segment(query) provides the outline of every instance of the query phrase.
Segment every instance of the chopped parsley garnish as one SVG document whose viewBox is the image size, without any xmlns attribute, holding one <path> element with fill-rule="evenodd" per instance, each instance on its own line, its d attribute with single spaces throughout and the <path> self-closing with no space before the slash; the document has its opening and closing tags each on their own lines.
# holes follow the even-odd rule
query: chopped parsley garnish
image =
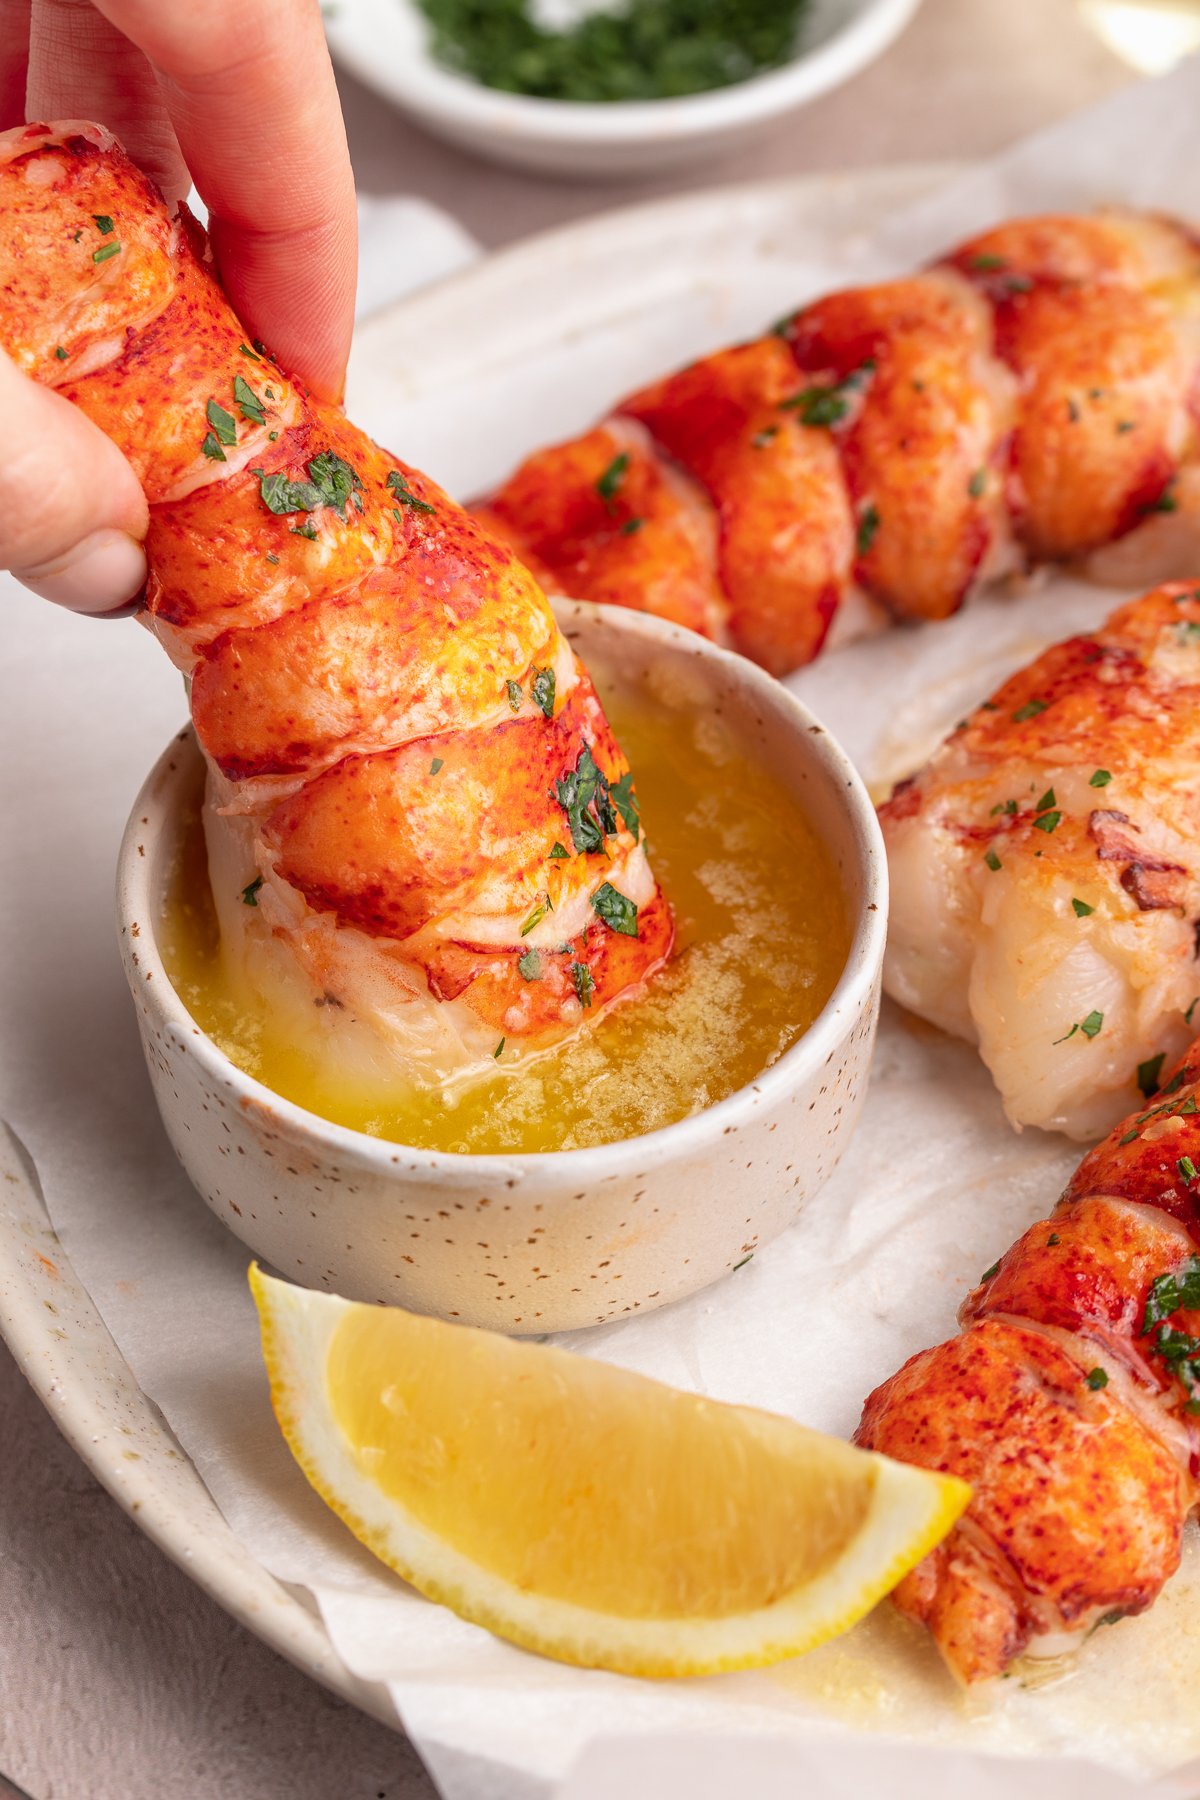
<svg viewBox="0 0 1200 1800">
<path fill-rule="evenodd" d="M 506 682 L 507 699 L 511 709 L 514 713 L 519 711 L 523 703 L 523 689 L 517 681 L 510 679 Z"/>
<path fill-rule="evenodd" d="M 433 505 L 422 500 L 412 493 L 405 474 L 397 470 L 392 470 L 387 477 L 386 485 L 400 503 L 411 510 L 420 513 L 432 514 L 437 510 Z"/>
<path fill-rule="evenodd" d="M 1135 1125 L 1124 1134 L 1118 1141 L 1119 1146 L 1124 1147 L 1136 1140 L 1140 1134 L 1139 1128 Z"/>
<path fill-rule="evenodd" d="M 1109 1379 L 1107 1372 L 1101 1367 L 1097 1366 L 1090 1370 L 1086 1377 L 1087 1386 L 1094 1391 L 1099 1391 L 1107 1387 Z"/>
<path fill-rule="evenodd" d="M 994 254 L 979 254 L 971 257 L 968 265 L 971 270 L 978 272 L 997 272 L 1003 270 L 1007 267 L 1007 258 Z"/>
<path fill-rule="evenodd" d="M 1200 1310 L 1200 1258 L 1193 1256 L 1177 1273 L 1161 1275 L 1150 1284 L 1142 1326 L 1142 1335 L 1152 1335 L 1152 1346 L 1189 1393 L 1187 1412 L 1194 1414 L 1200 1413 L 1200 1339 L 1164 1322 L 1173 1312 Z"/>
<path fill-rule="evenodd" d="M 1164 1115 L 1180 1117 L 1196 1115 L 1200 1110 L 1194 1093 L 1188 1094 L 1181 1101 L 1171 1098 L 1178 1090 L 1188 1072 L 1184 1069 L 1180 1071 L 1158 1090 L 1164 1098 L 1156 1105 L 1150 1108 L 1135 1119 L 1129 1138 L 1137 1135 L 1139 1130 L 1152 1119 Z"/>
<path fill-rule="evenodd" d="M 233 383 L 234 398 L 245 421 L 261 425 L 266 422 L 262 403 L 249 385 L 239 373 L 235 375 Z"/>
<path fill-rule="evenodd" d="M 57 359 L 65 362 L 68 358 L 68 354 L 65 348 L 60 345 L 55 348 L 54 354 Z"/>
<path fill-rule="evenodd" d="M 752 447 L 761 448 L 765 447 L 778 435 L 779 427 L 775 425 L 770 425 L 756 432 L 751 439 Z"/>
<path fill-rule="evenodd" d="M 259 477 L 261 498 L 269 511 L 278 516 L 329 508 L 345 521 L 347 501 L 362 488 L 361 479 L 351 465 L 331 450 L 318 453 L 307 465 L 308 480 L 294 481 L 281 473 L 266 474 L 260 467 L 250 471 Z M 300 535 L 315 536 L 315 530 L 301 530 Z"/>
<path fill-rule="evenodd" d="M 214 434 L 210 430 L 202 441 L 201 450 L 204 455 L 212 460 L 227 461 L 224 451 Z"/>
<path fill-rule="evenodd" d="M 1143 1335 L 1174 1313 L 1180 1310 L 1194 1311 L 1200 1309 L 1200 1257 L 1192 1256 L 1176 1274 L 1166 1273 L 1151 1282 L 1141 1329 Z"/>
<path fill-rule="evenodd" d="M 998 803 L 990 809 L 990 816 L 994 817 L 1001 814 L 1008 815 L 1015 815 L 1018 810 L 1018 803 L 1014 798 L 1010 798 L 1005 801 Z"/>
<path fill-rule="evenodd" d="M 587 965 L 574 960 L 570 965 L 570 973 L 575 992 L 583 1008 L 590 1008 L 595 990 L 594 979 Z"/>
<path fill-rule="evenodd" d="M 431 762 L 429 772 L 431 776 L 436 776 L 444 766 L 444 759 L 438 757 L 434 757 Z"/>
<path fill-rule="evenodd" d="M 999 871 L 1002 866 L 1001 860 L 994 848 L 989 847 L 985 855 L 984 860 L 987 867 L 993 872 Z"/>
<path fill-rule="evenodd" d="M 627 453 L 621 452 L 612 460 L 595 483 L 596 491 L 609 510 L 629 468 L 630 458 Z"/>
<path fill-rule="evenodd" d="M 796 410 L 803 425 L 826 429 L 838 423 L 849 413 L 851 398 L 875 368 L 875 362 L 868 360 L 841 381 L 833 384 L 811 385 L 780 403 L 781 410 Z"/>
<path fill-rule="evenodd" d="M 610 786 L 610 793 L 613 804 L 636 843 L 640 833 L 640 808 L 634 789 L 634 778 L 632 770 L 628 770 L 615 784 Z"/>
<path fill-rule="evenodd" d="M 542 965 L 540 952 L 535 948 L 531 947 L 522 953 L 518 960 L 517 966 L 520 975 L 527 983 L 542 979 Z"/>
<path fill-rule="evenodd" d="M 270 564 L 275 565 L 279 565 L 279 556 L 273 553 L 267 553 L 265 560 Z"/>
<path fill-rule="evenodd" d="M 102 235 L 111 235 L 115 229 L 112 217 L 107 215 L 93 215 L 94 222 Z"/>
<path fill-rule="evenodd" d="M 1039 813 L 1057 805 L 1054 789 L 1050 787 L 1037 803 L 1035 810 Z"/>
<path fill-rule="evenodd" d="M 621 535 L 632 536 L 643 527 L 645 520 L 641 517 L 632 517 L 624 522 L 620 528 Z"/>
<path fill-rule="evenodd" d="M 592 853 L 603 850 L 605 838 L 618 832 L 617 816 L 611 799 L 608 781 L 595 762 L 589 746 L 585 743 L 581 749 L 574 769 L 554 784 L 553 796 L 566 816 L 574 849 L 580 853 Z"/>
<path fill-rule="evenodd" d="M 494 1059 L 499 1059 L 505 1047 L 506 1041 L 506 1037 L 502 1036 L 495 1048 L 492 1054 Z"/>
<path fill-rule="evenodd" d="M 1053 1041 L 1057 1044 L 1068 1041 L 1078 1033 L 1082 1033 L 1089 1040 L 1094 1039 L 1100 1032 L 1103 1026 L 1104 1016 L 1102 1012 L 1093 1010 L 1081 1021 L 1076 1022 L 1062 1038 Z"/>
<path fill-rule="evenodd" d="M 874 541 L 880 526 L 881 518 L 877 507 L 871 502 L 859 517 L 856 535 L 856 548 L 859 555 L 864 556 L 868 553 Z"/>
<path fill-rule="evenodd" d="M 1109 771 L 1097 768 L 1089 779 L 1089 786 L 1095 788 L 1104 788 L 1112 781 L 1112 776 Z"/>
<path fill-rule="evenodd" d="M 754 1253 L 751 1251 L 745 1255 L 736 1263 L 732 1267 L 731 1272 L 736 1272 L 749 1263 L 753 1258 Z"/>
<path fill-rule="evenodd" d="M 848 411 L 848 403 L 838 385 L 809 387 L 780 403 L 781 407 L 797 411 L 803 424 L 814 427 L 828 427 L 840 421 Z"/>
<path fill-rule="evenodd" d="M 1057 809 L 1038 816 L 1033 822 L 1033 828 L 1051 834 L 1061 822 L 1062 814 Z"/>
<path fill-rule="evenodd" d="M 550 860 L 564 860 L 569 858 L 570 853 L 561 842 L 556 842 L 548 854 Z"/>
<path fill-rule="evenodd" d="M 1186 1155 L 1178 1159 L 1176 1166 L 1179 1174 L 1184 1181 L 1190 1182 L 1196 1179 L 1198 1172 L 1196 1166 L 1190 1157 Z"/>
<path fill-rule="evenodd" d="M 250 359 L 256 362 L 262 361 L 259 355 L 254 349 L 244 343 L 238 344 L 239 351 Z"/>
<path fill-rule="evenodd" d="M 548 720 L 553 718 L 556 687 L 556 676 L 552 667 L 540 668 L 535 667 L 530 684 L 530 692 L 534 703 Z"/>
<path fill-rule="evenodd" d="M 118 239 L 104 245 L 93 252 L 92 259 L 95 264 L 103 263 L 118 254 L 122 247 Z"/>
<path fill-rule="evenodd" d="M 1118 435 L 1123 435 L 1133 431 L 1136 427 L 1136 421 L 1123 419 L 1117 421 L 1115 430 Z"/>
<path fill-rule="evenodd" d="M 290 530 L 292 535 L 297 535 L 311 541 L 316 541 L 318 536 L 317 530 L 311 521 L 306 520 L 303 524 L 292 526 Z"/>
<path fill-rule="evenodd" d="M 1012 714 L 1013 722 L 1025 722 L 1039 715 L 1048 708 L 1049 702 L 1041 699 L 1032 699 Z"/>
<path fill-rule="evenodd" d="M 1137 1066 L 1136 1077 L 1138 1087 L 1145 1098 L 1149 1099 L 1159 1090 L 1162 1067 L 1165 1059 L 1165 1052 L 1159 1052 L 1157 1055 L 1142 1062 Z"/>
<path fill-rule="evenodd" d="M 549 894 L 547 892 L 533 907 L 520 928 L 520 936 L 527 937 L 547 915 L 554 910 Z"/>
<path fill-rule="evenodd" d="M 1182 644 L 1195 644 L 1200 638 L 1200 621 L 1190 620 L 1178 622 L 1175 627 L 1175 634 L 1178 641 Z"/>
<path fill-rule="evenodd" d="M 1160 495 L 1153 501 L 1146 504 L 1142 509 L 1146 513 L 1172 513 L 1178 510 L 1179 501 L 1173 491 L 1173 486 L 1170 482 Z M 100 253 L 96 253 L 97 260 Z"/>
<path fill-rule="evenodd" d="M 263 876 L 259 875 L 241 891 L 242 902 L 248 906 L 257 907 L 258 903 L 257 896 L 263 884 Z"/>
<path fill-rule="evenodd" d="M 976 499 L 981 497 L 986 489 L 987 477 L 987 469 L 981 468 L 973 473 L 968 484 L 968 493 L 971 498 Z"/>
<path fill-rule="evenodd" d="M 991 1280 L 998 1272 L 1000 1268 L 1002 1259 L 999 1259 L 984 1272 L 980 1278 L 981 1283 Z"/>
<path fill-rule="evenodd" d="M 225 446 L 234 446 L 237 440 L 236 422 L 231 414 L 211 397 L 206 404 L 206 418 L 219 443 Z"/>
<path fill-rule="evenodd" d="M 1051 1233 L 1048 1237 L 1046 1247 L 1056 1247 L 1060 1245 L 1061 1241 L 1059 1234 L 1055 1233 Z"/>
<path fill-rule="evenodd" d="M 1076 897 L 1072 899 L 1072 906 L 1076 916 L 1081 918 L 1093 915 L 1095 907 Z"/>
<path fill-rule="evenodd" d="M 592 908 L 605 925 L 615 933 L 635 938 L 638 934 L 637 920 L 638 910 L 636 904 L 618 891 L 608 882 L 604 882 L 591 897 Z"/>
</svg>

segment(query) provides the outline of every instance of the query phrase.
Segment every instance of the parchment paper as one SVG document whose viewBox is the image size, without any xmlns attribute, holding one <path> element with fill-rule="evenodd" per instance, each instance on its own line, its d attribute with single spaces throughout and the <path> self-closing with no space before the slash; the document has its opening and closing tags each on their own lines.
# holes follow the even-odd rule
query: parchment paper
<svg viewBox="0 0 1200 1800">
<path fill-rule="evenodd" d="M 1128 1777 L 1160 1776 L 1200 1757 L 1200 1546 L 1191 1535 L 1182 1570 L 1149 1617 L 1098 1632 L 1074 1663 L 969 1699 L 957 1693 L 925 1638 L 883 1607 L 844 1639 L 775 1671 L 659 1685 L 559 1667 L 518 1652 L 415 1596 L 363 1551 L 313 1495 L 290 1460 L 269 1411 L 242 1250 L 185 1185 L 154 1117 L 112 939 L 109 870 L 129 796 L 183 710 L 176 680 L 147 637 L 58 615 L 5 582 L 6 666 L 0 724 L 4 1106 L 38 1163 L 56 1230 L 145 1391 L 159 1404 L 234 1530 L 273 1573 L 311 1593 L 347 1666 L 388 1683 L 409 1731 L 451 1800 L 561 1792 L 575 1800 L 619 1793 L 717 1793 L 780 1794 L 802 1764 L 807 1794 L 996 1795 L 1124 1800 Z M 971 1051 L 886 1010 L 867 1111 L 842 1167 L 790 1233 L 713 1290 L 665 1311 L 576 1336 L 571 1347 L 706 1393 L 778 1409 L 833 1432 L 852 1431 L 864 1394 L 914 1350 L 950 1333 L 961 1293 L 1030 1221 L 1050 1208 L 1079 1151 L 1056 1137 L 1011 1132 Z M 1200 217 L 1200 66 L 1190 66 L 1041 136 L 894 222 L 876 244 L 830 243 L 823 283 L 870 266 L 899 268 L 1010 211 L 1127 199 Z M 1047 641 L 1100 618 L 1121 596 L 1059 581 L 1018 601 L 987 599 L 950 624 L 857 643 L 793 681 L 877 783 L 906 769 L 974 697 Z M 1163 1786 L 1180 1795 L 1200 1785 L 1200 1765 Z M 1052 1760 L 992 1769 L 985 1752 Z"/>
</svg>

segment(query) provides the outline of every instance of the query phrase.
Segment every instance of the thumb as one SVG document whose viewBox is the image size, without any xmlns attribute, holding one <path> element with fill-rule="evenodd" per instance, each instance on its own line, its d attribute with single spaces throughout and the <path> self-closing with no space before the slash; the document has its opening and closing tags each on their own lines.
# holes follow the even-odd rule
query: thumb
<svg viewBox="0 0 1200 1800">
<path fill-rule="evenodd" d="M 5 503 L 0 512 L 0 564 L 42 597 L 81 613 L 102 614 L 120 611 L 141 594 L 147 575 L 142 543 L 148 524 L 147 505 L 136 475 L 114 444 L 76 406 L 26 376 L 0 351 L 0 417 L 5 421 Z"/>
</svg>

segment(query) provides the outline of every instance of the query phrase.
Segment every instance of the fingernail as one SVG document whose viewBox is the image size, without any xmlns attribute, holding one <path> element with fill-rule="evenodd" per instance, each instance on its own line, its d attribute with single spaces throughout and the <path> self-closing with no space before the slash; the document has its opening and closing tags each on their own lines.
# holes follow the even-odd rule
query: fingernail
<svg viewBox="0 0 1200 1800">
<path fill-rule="evenodd" d="M 139 595 L 146 581 L 147 569 L 143 546 L 128 534 L 114 529 L 105 529 L 93 533 L 59 557 L 29 570 L 14 571 L 18 580 L 45 599 L 79 613 L 94 615 L 110 614 L 124 608 Z"/>
</svg>

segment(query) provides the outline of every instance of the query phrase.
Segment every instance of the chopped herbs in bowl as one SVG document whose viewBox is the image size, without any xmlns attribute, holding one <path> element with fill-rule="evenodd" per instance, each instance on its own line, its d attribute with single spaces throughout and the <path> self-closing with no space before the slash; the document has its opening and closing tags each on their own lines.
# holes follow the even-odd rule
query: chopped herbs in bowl
<svg viewBox="0 0 1200 1800">
<path fill-rule="evenodd" d="M 800 24 L 811 0 L 630 0 L 614 9 L 606 5 L 555 25 L 549 6 L 532 0 L 416 0 L 430 24 L 432 54 L 446 67 L 494 89 L 552 100 L 594 103 L 641 101 L 699 94 L 734 84 L 786 64 L 795 53 Z"/>
<path fill-rule="evenodd" d="M 740 148 L 782 117 L 848 79 L 884 51 L 915 11 L 920 0 L 335 0 L 325 11 L 326 32 L 336 60 L 432 131 L 487 158 L 554 176 L 640 176 Z"/>
</svg>

